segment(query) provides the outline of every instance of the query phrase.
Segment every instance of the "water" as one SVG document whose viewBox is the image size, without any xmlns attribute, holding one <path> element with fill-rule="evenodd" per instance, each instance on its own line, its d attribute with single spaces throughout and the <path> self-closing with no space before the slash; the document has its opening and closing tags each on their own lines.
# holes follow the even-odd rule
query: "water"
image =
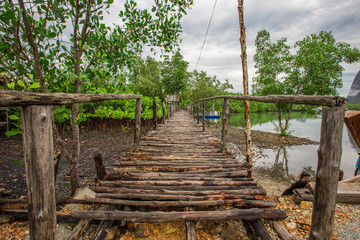
<svg viewBox="0 0 360 240">
<path fill-rule="evenodd" d="M 264 166 L 275 171 L 284 171 L 285 175 L 298 177 L 302 170 L 312 171 L 316 172 L 317 166 L 317 153 L 318 145 L 303 145 L 301 146 L 290 146 L 280 147 L 277 149 L 263 149 L 264 158 L 258 154 L 255 154 L 254 158 L 255 166 Z M 320 141 L 320 137 L 321 115 L 311 115 L 306 113 L 294 112 L 290 121 L 290 127 L 291 135 L 307 138 L 316 141 Z M 358 156 L 357 154 L 359 150 L 355 142 L 344 125 L 342 145 L 343 149 L 340 169 L 344 171 L 344 179 L 352 177 L 354 173 L 356 160 Z M 275 124 L 277 124 L 277 113 L 252 113 L 251 116 L 252 129 L 268 132 L 275 132 Z M 232 126 L 243 127 L 244 125 L 244 115 L 242 114 L 230 114 L 229 124 Z"/>
</svg>

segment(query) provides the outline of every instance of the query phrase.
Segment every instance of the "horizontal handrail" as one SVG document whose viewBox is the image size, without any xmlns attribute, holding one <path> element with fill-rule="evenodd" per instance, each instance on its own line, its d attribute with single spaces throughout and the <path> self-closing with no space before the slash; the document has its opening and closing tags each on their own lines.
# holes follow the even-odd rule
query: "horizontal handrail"
<svg viewBox="0 0 360 240">
<path fill-rule="evenodd" d="M 142 95 L 134 94 L 89 94 L 67 93 L 54 93 L 32 92 L 11 91 L 7 90 L 0 90 L 0 107 L 20 106 L 39 105 L 66 105 L 76 103 L 93 102 L 97 102 L 111 100 L 119 100 L 140 99 Z"/>
<path fill-rule="evenodd" d="M 278 95 L 256 96 L 230 95 L 221 95 L 218 96 L 207 98 L 197 100 L 193 104 L 198 102 L 224 98 L 241 100 L 245 100 L 261 102 L 270 103 L 285 103 L 300 104 L 313 105 L 330 106 L 328 107 L 341 106 L 346 105 L 348 101 L 346 98 L 338 96 L 324 96 L 302 95 Z"/>
</svg>

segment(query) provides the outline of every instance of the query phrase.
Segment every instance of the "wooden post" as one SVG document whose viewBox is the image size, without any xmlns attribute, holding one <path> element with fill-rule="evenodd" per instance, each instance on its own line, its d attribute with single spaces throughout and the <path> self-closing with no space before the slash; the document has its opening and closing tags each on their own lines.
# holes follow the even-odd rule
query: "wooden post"
<svg viewBox="0 0 360 240">
<path fill-rule="evenodd" d="M 226 140 L 225 140 L 227 135 L 229 119 L 229 100 L 228 98 L 224 98 L 223 105 L 223 111 L 222 126 L 222 130 L 221 143 L 220 150 L 222 153 L 225 149 L 226 145 Z"/>
<path fill-rule="evenodd" d="M 92 155 L 95 163 L 95 165 L 97 172 L 97 179 L 102 180 L 103 180 L 106 174 L 106 171 L 103 160 L 100 150 L 95 150 Z"/>
<path fill-rule="evenodd" d="M 166 110 L 165 101 L 162 101 L 162 110 L 163 112 L 162 123 L 165 124 L 166 112 Z"/>
<path fill-rule="evenodd" d="M 140 135 L 141 117 L 141 109 L 142 99 L 140 98 L 139 97 L 136 101 L 135 116 L 134 133 L 134 152 L 139 152 L 140 150 Z"/>
<path fill-rule="evenodd" d="M 203 131 L 205 131 L 205 102 L 203 99 L 202 103 L 203 107 L 202 112 L 202 119 L 203 127 Z"/>
<path fill-rule="evenodd" d="M 311 231 L 310 232 L 310 239 L 320 239 L 324 240 L 332 238 L 334 227 L 334 216 L 336 201 L 335 203 L 338 183 L 338 175 L 342 150 L 342 138 L 344 121 L 345 109 L 343 105 L 339 107 L 335 107 L 323 108 L 320 139 L 320 144 L 318 150 L 318 164 L 316 178 L 316 185 L 314 197 Z"/>
<path fill-rule="evenodd" d="M 200 102 L 198 102 L 197 105 L 197 124 L 201 123 L 200 122 L 200 114 L 199 116 L 200 112 Z"/>
<path fill-rule="evenodd" d="M 153 100 L 153 130 L 156 130 L 157 128 L 157 100 L 155 97 Z"/>
<path fill-rule="evenodd" d="M 23 107 L 21 114 L 23 134 L 25 169 L 27 188 L 28 210 L 29 214 L 30 234 L 30 239 L 55 239 L 56 219 L 56 208 L 53 159 L 54 155 L 54 149 L 51 116 L 52 112 L 50 107 L 42 106 L 32 106 Z"/>
</svg>

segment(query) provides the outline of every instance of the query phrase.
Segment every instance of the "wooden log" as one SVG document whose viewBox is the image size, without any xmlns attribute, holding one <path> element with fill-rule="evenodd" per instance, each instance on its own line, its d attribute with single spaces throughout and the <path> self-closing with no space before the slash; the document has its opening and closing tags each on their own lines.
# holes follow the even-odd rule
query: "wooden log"
<svg viewBox="0 0 360 240">
<path fill-rule="evenodd" d="M 148 207 L 185 207 L 189 206 L 194 207 L 219 206 L 228 206 L 244 208 L 265 208 L 276 207 L 278 203 L 270 201 L 255 200 L 233 199 L 218 200 L 190 201 L 177 200 L 173 201 L 160 201 L 150 200 L 146 201 L 136 200 L 112 199 L 106 198 L 86 198 L 85 201 L 92 203 L 110 204 L 127 206 Z"/>
<path fill-rule="evenodd" d="M 29 211 L 30 239 L 55 239 L 56 219 L 56 208 L 53 159 L 54 155 L 54 150 L 52 128 L 52 112 L 50 107 L 40 106 L 28 106 L 22 108 L 21 116 L 22 122 L 25 166 L 25 170 L 27 189 L 27 195 Z"/>
<path fill-rule="evenodd" d="M 162 101 L 162 110 L 163 112 L 162 123 L 165 124 L 165 120 L 167 113 L 166 112 L 165 101 Z"/>
<path fill-rule="evenodd" d="M 112 220 L 109 220 L 105 221 L 101 221 L 96 230 L 91 240 L 101 240 L 106 239 L 106 237 L 108 233 L 107 231 L 112 227 L 114 221 Z"/>
<path fill-rule="evenodd" d="M 203 129 L 202 130 L 204 133 L 206 129 L 205 128 L 206 123 L 205 118 L 205 101 L 202 101 L 202 123 Z"/>
<path fill-rule="evenodd" d="M 276 231 L 278 235 L 281 240 L 295 240 L 295 238 L 290 234 L 282 223 L 278 221 L 271 221 L 271 227 Z"/>
<path fill-rule="evenodd" d="M 200 122 L 200 102 L 198 102 L 197 105 L 197 124 L 201 123 Z"/>
<path fill-rule="evenodd" d="M 194 240 L 198 239 L 196 237 L 196 226 L 194 221 L 187 221 L 185 222 L 186 226 L 186 240 Z M 185 210 L 188 211 L 192 211 L 193 209 L 189 207 L 186 207 Z"/>
<path fill-rule="evenodd" d="M 345 118 L 344 120 L 347 127 L 351 135 L 355 141 L 358 147 L 360 148 L 360 111 L 346 111 L 345 114 Z"/>
<path fill-rule="evenodd" d="M 229 119 L 229 100 L 228 98 L 224 98 L 223 105 L 223 111 L 222 126 L 222 130 L 220 152 L 224 152 L 224 151 L 226 147 L 226 138 L 228 129 Z"/>
<path fill-rule="evenodd" d="M 103 160 L 100 150 L 95 150 L 92 155 L 95 163 L 95 165 L 97 172 L 97 179 L 102 180 L 103 180 L 106 175 L 106 171 Z"/>
<path fill-rule="evenodd" d="M 110 100 L 119 100 L 138 99 L 142 96 L 133 94 L 88 94 L 66 93 L 56 93 L 34 92 L 13 91 L 5 90 L 0 90 L 0 107 L 20 106 L 39 105 L 67 105 L 75 103 L 92 102 L 96 102 Z"/>
<path fill-rule="evenodd" d="M 135 116 L 134 133 L 134 150 L 132 151 L 136 152 L 134 153 L 139 152 L 140 148 L 140 135 L 141 117 L 141 109 L 142 99 L 140 98 L 139 97 L 136 101 Z"/>
<path fill-rule="evenodd" d="M 190 197 L 195 200 L 196 199 L 200 200 L 204 199 L 215 198 L 223 199 L 230 198 L 238 199 L 255 200 L 261 200 L 264 198 L 263 195 L 247 195 L 243 194 L 243 191 L 238 189 L 232 190 L 221 189 L 217 190 L 191 190 L 185 191 L 177 188 L 173 190 L 163 189 L 165 188 L 151 190 L 147 189 L 142 189 L 124 188 L 126 187 L 119 188 L 115 188 L 100 186 L 102 187 L 94 187 L 92 188 L 95 192 L 100 193 L 110 193 L 133 194 L 149 194 L 147 195 L 155 194 L 168 195 L 172 195 L 180 197 L 181 196 L 185 198 Z M 198 196 L 200 198 L 194 198 Z"/>
<path fill-rule="evenodd" d="M 290 103 L 295 104 L 316 105 L 333 107 L 336 106 L 342 106 L 347 104 L 347 99 L 342 97 L 336 96 L 325 96 L 303 95 L 279 95 L 257 96 L 246 96 L 224 95 L 219 96 L 201 99 L 195 102 L 206 101 L 216 99 L 225 98 L 241 100 L 246 100 L 259 102 L 274 103 Z"/>
<path fill-rule="evenodd" d="M 243 220 L 241 221 L 248 223 L 246 224 L 250 225 L 257 237 L 261 239 L 262 240 L 271 240 L 273 239 L 268 232 L 264 224 L 259 220 Z"/>
<path fill-rule="evenodd" d="M 90 221 L 89 219 L 83 219 L 79 221 L 77 225 L 68 237 L 67 240 L 76 240 L 82 237 L 84 231 L 87 226 L 89 225 Z"/>
<path fill-rule="evenodd" d="M 157 100 L 154 96 L 153 103 L 153 130 L 156 130 L 157 128 Z"/>
<path fill-rule="evenodd" d="M 78 218 L 86 219 L 109 220 L 124 220 L 130 222 L 158 222 L 181 221 L 187 221 L 212 220 L 243 219 L 247 220 L 268 219 L 286 219 L 286 212 L 282 209 L 258 209 L 254 208 L 252 209 L 236 209 L 220 211 L 199 211 L 177 212 L 138 212 L 110 211 L 73 211 L 73 217 Z"/>
<path fill-rule="evenodd" d="M 318 164 L 316 178 L 316 186 L 314 200 L 311 229 L 310 234 L 310 239 L 332 239 L 334 224 L 335 202 L 338 183 L 338 174 L 340 165 L 342 149 L 342 137 L 344 121 L 345 108 L 343 107 L 336 107 L 324 108 L 322 114 L 322 119 L 320 140 L 320 144 L 318 150 Z"/>
<path fill-rule="evenodd" d="M 229 165 L 217 166 L 210 166 L 212 165 L 206 166 L 156 166 L 129 166 L 125 167 L 121 166 L 117 168 L 114 170 L 118 170 L 122 168 L 125 168 L 129 170 L 133 169 L 134 170 L 143 170 L 161 172 L 186 172 L 191 171 L 210 170 L 214 170 L 214 172 L 221 171 L 224 169 L 244 169 L 245 167 L 241 164 L 227 164 Z"/>
</svg>

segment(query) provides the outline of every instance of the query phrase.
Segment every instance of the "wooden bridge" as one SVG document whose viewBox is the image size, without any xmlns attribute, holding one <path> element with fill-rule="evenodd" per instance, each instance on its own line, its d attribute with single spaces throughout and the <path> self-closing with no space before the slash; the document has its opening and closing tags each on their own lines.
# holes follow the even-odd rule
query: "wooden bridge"
<svg viewBox="0 0 360 240">
<path fill-rule="evenodd" d="M 62 105 L 87 102 L 136 99 L 134 142 L 134 152 L 125 155 L 111 173 L 103 174 L 99 183 L 94 189 L 96 193 L 94 198 L 89 198 L 85 201 L 109 204 L 116 206 L 138 206 L 147 207 L 146 212 L 109 211 L 75 211 L 72 216 L 80 219 L 121 220 L 136 222 L 149 221 L 153 222 L 183 220 L 188 221 L 232 219 L 241 219 L 246 222 L 261 219 L 282 219 L 287 216 L 283 210 L 274 208 L 277 203 L 267 200 L 265 190 L 251 179 L 251 166 L 246 162 L 239 160 L 233 155 L 220 153 L 220 141 L 211 134 L 198 126 L 188 112 L 182 111 L 177 113 L 164 125 L 160 125 L 157 131 L 152 131 L 140 141 L 141 95 L 43 93 L 23 92 L 0 90 L 0 107 L 22 106 L 22 123 L 28 197 L 30 232 L 31 239 L 54 239 L 56 224 L 56 209 L 54 179 L 54 165 L 48 160 L 54 157 L 53 137 L 51 124 L 52 114 L 51 108 L 43 105 Z M 304 104 L 327 106 L 323 108 L 320 143 L 318 151 L 318 163 L 310 239 L 331 239 L 334 227 L 333 221 L 334 217 L 337 180 L 341 157 L 341 141 L 345 110 L 346 99 L 340 97 L 291 95 L 259 96 L 232 96 L 225 95 L 201 100 L 205 112 L 205 101 L 224 98 L 223 140 L 227 129 L 228 109 L 229 99 L 279 103 Z M 190 109 L 195 113 L 195 103 Z M 199 100 L 196 107 L 199 115 Z M 221 144 L 223 150 L 224 140 Z"/>
<path fill-rule="evenodd" d="M 219 152 L 220 142 L 212 133 L 205 131 L 195 122 L 187 111 L 179 111 L 171 119 L 141 139 L 140 146 L 140 152 L 136 153 L 130 152 L 116 164 L 113 172 L 109 173 L 93 188 L 97 197 L 86 201 L 109 204 L 132 206 L 150 207 L 152 211 L 147 212 L 103 211 L 82 211 L 72 213 L 74 217 L 104 220 L 122 220 L 140 222 L 147 221 L 154 222 L 184 220 L 197 220 L 242 219 L 247 220 L 270 219 L 283 219 L 287 217 L 284 210 L 275 208 L 277 203 L 273 201 L 266 201 L 266 191 L 251 178 L 251 166 L 246 162 L 237 159 L 235 155 Z M 231 210 L 223 210 L 222 206 L 232 206 Z M 159 212 L 159 208 L 167 207 L 165 211 Z M 192 207 L 193 211 L 188 211 L 188 207 Z M 208 211 L 206 207 L 213 207 Z M 203 211 L 197 211 L 200 207 Z"/>
</svg>

